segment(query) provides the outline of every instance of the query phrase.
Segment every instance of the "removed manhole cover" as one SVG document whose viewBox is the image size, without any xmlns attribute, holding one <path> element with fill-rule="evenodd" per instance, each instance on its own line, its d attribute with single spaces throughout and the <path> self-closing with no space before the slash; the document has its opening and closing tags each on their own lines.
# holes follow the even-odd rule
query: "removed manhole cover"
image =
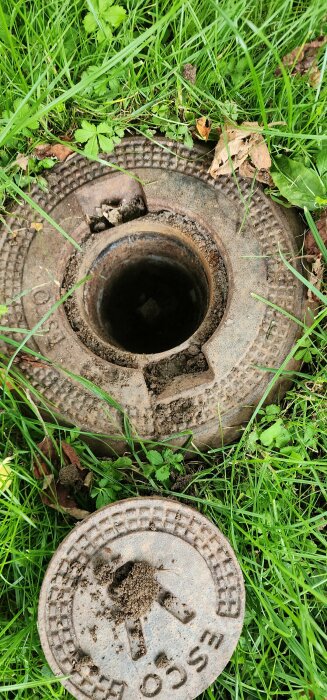
<svg viewBox="0 0 327 700">
<path fill-rule="evenodd" d="M 6 320 L 7 327 L 32 329 L 44 319 L 28 345 L 54 363 L 30 362 L 24 353 L 20 360 L 20 367 L 51 407 L 57 411 L 62 419 L 87 430 L 107 435 L 119 434 L 122 426 L 121 414 L 62 369 L 91 381 L 116 400 L 128 414 L 136 433 L 145 438 L 161 439 L 189 428 L 199 446 L 217 445 L 221 439 L 232 440 L 261 397 L 272 375 L 262 368 L 278 368 L 291 349 L 299 328 L 290 316 L 304 318 L 304 294 L 300 283 L 280 260 L 280 249 L 296 267 L 301 238 L 296 219 L 264 195 L 259 185 L 253 189 L 252 181 L 222 177 L 215 182 L 207 173 L 211 158 L 201 149 L 190 150 L 173 142 L 152 143 L 143 138 L 124 139 L 109 160 L 133 174 L 134 178 L 101 164 L 75 156 L 49 174 L 49 193 L 34 190 L 32 197 L 81 246 L 78 251 L 47 221 L 26 205 L 17 206 L 1 232 L 0 297 L 10 307 Z M 68 289 L 87 276 L 87 281 L 50 315 L 50 311 Z M 253 297 L 253 293 L 267 300 L 267 304 Z M 15 340 L 25 337 L 15 333 Z"/>
<path fill-rule="evenodd" d="M 136 498 L 115 503 L 100 510 L 75 527 L 56 552 L 45 575 L 39 602 L 39 632 L 46 657 L 55 675 L 70 677 L 62 683 L 78 699 L 106 700 L 112 698 L 123 700 L 141 700 L 154 697 L 164 700 L 190 700 L 198 696 L 216 679 L 232 656 L 241 632 L 244 613 L 244 590 L 242 574 L 232 549 L 219 530 L 195 510 L 176 502 L 158 498 Z"/>
</svg>

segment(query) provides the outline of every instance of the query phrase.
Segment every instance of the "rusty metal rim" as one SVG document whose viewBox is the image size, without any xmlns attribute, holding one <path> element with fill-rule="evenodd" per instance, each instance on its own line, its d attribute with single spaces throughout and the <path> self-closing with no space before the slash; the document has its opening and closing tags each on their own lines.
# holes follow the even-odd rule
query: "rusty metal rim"
<svg viewBox="0 0 327 700">
<path fill-rule="evenodd" d="M 21 359 L 20 367 L 49 404 L 56 407 L 62 420 L 76 424 L 89 431 L 111 435 L 113 426 L 108 419 L 107 407 L 83 387 L 60 370 L 61 363 L 68 371 L 87 378 L 122 403 L 138 433 L 144 437 L 163 437 L 189 429 L 193 430 L 196 444 L 202 447 L 220 444 L 220 433 L 226 443 L 237 437 L 241 423 L 247 419 L 268 385 L 270 374 L 259 371 L 258 366 L 277 368 L 289 352 L 298 333 L 298 327 L 275 309 L 278 305 L 296 317 L 303 317 L 305 302 L 303 288 L 285 268 L 278 255 L 278 246 L 289 256 L 297 256 L 297 237 L 303 233 L 293 214 L 282 210 L 264 195 L 259 187 L 252 193 L 250 181 L 240 180 L 237 188 L 232 179 L 223 177 L 215 182 L 207 175 L 208 160 L 204 154 L 195 155 L 182 145 L 171 142 L 154 144 L 142 138 L 130 138 L 122 142 L 109 159 L 126 171 L 141 172 L 149 183 L 148 191 L 163 209 L 167 200 L 172 200 L 174 183 L 186 185 L 180 192 L 178 205 L 202 225 L 212 204 L 224 214 L 222 221 L 230 221 L 229 231 L 220 230 L 211 216 L 209 229 L 219 242 L 231 286 L 227 308 L 218 330 L 205 345 L 204 351 L 210 372 L 176 375 L 163 387 L 157 385 L 154 394 L 144 383 L 141 369 L 127 367 L 124 357 L 116 368 L 87 349 L 70 329 L 64 310 L 60 308 L 52 315 L 47 332 L 30 340 L 30 345 L 55 364 L 39 366 Z M 35 212 L 21 203 L 6 223 L 17 234 L 14 240 L 5 232 L 1 239 L 0 276 L 4 299 L 18 299 L 9 309 L 6 322 L 12 327 L 33 327 L 58 298 L 59 269 L 72 251 L 43 220 L 43 230 L 36 234 L 30 224 L 35 221 Z M 93 193 L 107 181 L 109 167 L 75 156 L 70 161 L 59 166 L 49 176 L 49 191 L 47 195 L 34 188 L 32 195 L 39 205 L 60 220 L 62 211 L 69 234 L 76 234 L 76 219 L 72 228 L 75 197 L 93 185 Z M 250 200 L 250 207 L 242 235 L 238 234 L 240 199 L 239 188 L 245 201 Z M 126 391 L 121 395 L 122 380 L 126 384 L 135 381 L 140 400 L 135 406 Z M 49 248 L 56 269 L 48 271 L 40 266 L 46 254 L 45 243 Z M 250 295 L 254 290 L 269 301 L 267 305 L 254 302 Z M 284 380 L 275 385 L 274 395 L 286 389 Z M 71 218 L 64 212 L 67 196 L 72 205 Z M 38 287 L 33 294 L 22 296 L 21 291 Z M 217 403 L 222 423 L 220 432 L 217 415 Z M 245 333 L 237 332 L 246 319 Z M 164 185 L 156 192 L 154 180 Z M 50 273 L 54 284 L 48 282 Z"/>
<path fill-rule="evenodd" d="M 182 343 L 162 352 L 144 353 L 136 354 L 125 349 L 115 347 L 98 333 L 91 320 L 95 313 L 90 311 L 89 294 L 90 284 L 76 290 L 75 294 L 66 301 L 65 306 L 67 315 L 80 339 L 98 356 L 125 366 L 142 367 L 175 353 L 191 343 L 203 344 L 217 328 L 225 313 L 228 302 L 228 277 L 224 258 L 217 246 L 213 255 L 208 259 L 205 254 L 206 239 L 210 235 L 203 227 L 192 221 L 187 224 L 194 231 L 193 235 L 180 223 L 181 217 L 176 216 L 177 225 L 169 223 L 168 226 L 157 221 L 155 211 L 150 214 L 110 230 L 110 244 L 118 257 L 120 241 L 130 239 L 130 246 L 135 239 L 136 245 L 142 246 L 142 242 L 149 233 L 158 237 L 164 247 L 166 238 L 172 240 L 183 249 L 188 250 L 204 273 L 207 279 L 209 296 L 208 309 L 201 323 L 191 336 Z M 107 231 L 98 233 L 94 239 L 86 230 L 86 236 L 81 253 L 74 252 L 67 262 L 63 285 L 64 290 L 72 286 L 80 279 L 93 272 L 97 260 L 102 260 L 108 249 Z M 72 267 L 75 271 L 73 277 L 71 273 Z M 198 237 L 194 241 L 195 230 Z M 171 218 L 175 215 L 171 212 Z"/>
<path fill-rule="evenodd" d="M 173 350 L 190 338 L 197 331 L 208 311 L 209 299 L 208 280 L 204 269 L 200 266 L 200 262 L 185 244 L 182 244 L 175 238 L 140 232 L 138 236 L 121 238 L 119 242 L 109 245 L 94 262 L 90 272 L 92 279 L 84 285 L 84 302 L 90 323 L 97 334 L 106 342 L 128 352 L 151 355 Z M 156 315 L 161 318 L 161 308 L 153 298 L 144 303 L 145 310 L 135 307 L 135 295 L 142 294 L 142 288 L 152 287 L 154 298 L 157 293 L 154 283 L 159 283 L 163 289 L 162 296 L 170 291 L 171 302 L 175 299 L 174 314 L 181 305 L 185 312 L 190 309 L 190 322 L 184 330 L 178 327 L 178 322 L 171 311 L 165 321 L 165 325 L 160 327 L 160 340 L 156 342 L 154 336 L 158 327 Z M 133 339 L 130 326 L 134 317 L 138 336 Z M 186 286 L 192 284 L 193 297 L 188 295 Z M 145 342 L 143 334 L 148 329 L 149 338 Z M 149 277 L 155 275 L 153 282 L 149 287 Z M 161 349 L 155 350 L 154 345 L 161 345 Z M 174 280 L 177 287 L 174 292 Z M 125 331 L 126 339 L 122 340 Z M 149 316 L 150 323 L 146 324 Z M 173 284 L 173 291 L 169 290 Z"/>
</svg>

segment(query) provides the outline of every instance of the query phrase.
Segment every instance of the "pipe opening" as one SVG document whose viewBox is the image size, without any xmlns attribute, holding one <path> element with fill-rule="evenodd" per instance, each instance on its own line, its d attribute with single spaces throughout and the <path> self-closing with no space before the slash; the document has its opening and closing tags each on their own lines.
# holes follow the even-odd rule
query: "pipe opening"
<svg viewBox="0 0 327 700">
<path fill-rule="evenodd" d="M 198 261 L 189 260 L 181 262 L 168 255 L 157 255 L 153 253 L 142 257 L 131 258 L 121 264 L 119 269 L 112 274 L 103 288 L 102 295 L 98 302 L 98 314 L 102 332 L 110 342 L 129 352 L 150 354 L 163 352 L 179 345 L 192 335 L 200 325 L 208 309 L 208 285 L 205 273 Z"/>
</svg>

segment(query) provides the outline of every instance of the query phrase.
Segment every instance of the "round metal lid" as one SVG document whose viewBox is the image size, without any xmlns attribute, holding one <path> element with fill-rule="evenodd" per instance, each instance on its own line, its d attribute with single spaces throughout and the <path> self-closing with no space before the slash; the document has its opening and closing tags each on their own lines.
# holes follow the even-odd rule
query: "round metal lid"
<svg viewBox="0 0 327 700">
<path fill-rule="evenodd" d="M 60 676 L 69 676 L 61 682 L 75 698 L 98 700 L 141 700 L 154 697 L 164 700 L 191 700 L 205 690 L 220 674 L 231 657 L 238 641 L 243 625 L 245 595 L 242 574 L 230 544 L 213 524 L 196 511 L 177 502 L 159 498 L 134 498 L 115 503 L 98 511 L 74 528 L 55 553 L 47 570 L 41 591 L 39 605 L 39 632 L 43 649 L 53 672 Z"/>
</svg>

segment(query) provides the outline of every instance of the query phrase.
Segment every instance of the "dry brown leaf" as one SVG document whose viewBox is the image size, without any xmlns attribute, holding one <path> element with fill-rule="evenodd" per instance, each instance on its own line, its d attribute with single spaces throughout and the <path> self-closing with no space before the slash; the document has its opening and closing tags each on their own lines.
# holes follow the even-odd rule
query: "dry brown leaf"
<svg viewBox="0 0 327 700">
<path fill-rule="evenodd" d="M 22 154 L 18 153 L 17 157 L 15 161 L 15 165 L 16 165 L 19 167 L 24 171 L 26 171 L 28 166 L 29 158 L 26 156 Z"/>
<path fill-rule="evenodd" d="M 237 129 L 233 126 L 227 124 L 223 130 L 215 149 L 215 153 L 213 161 L 209 170 L 210 175 L 215 179 L 221 175 L 229 175 L 234 171 L 238 170 L 243 177 L 255 177 L 266 184 L 272 184 L 269 172 L 271 165 L 271 160 L 269 152 L 263 136 L 257 129 L 261 128 L 257 122 L 243 122 L 240 129 Z"/>
<path fill-rule="evenodd" d="M 9 391 L 13 391 L 16 387 L 8 377 L 7 372 L 5 368 L 1 368 L 0 371 L 0 385 L 2 389 L 4 388 Z"/>
<path fill-rule="evenodd" d="M 240 165 L 239 170 L 239 174 L 243 177 L 254 179 L 254 176 L 256 180 L 261 182 L 269 186 L 273 186 L 273 180 L 268 170 L 258 170 L 247 160 Z"/>
<path fill-rule="evenodd" d="M 202 138 L 207 141 L 211 130 L 212 124 L 211 120 L 207 117 L 204 116 L 196 120 L 196 127 L 198 132 L 201 137 Z"/>
<path fill-rule="evenodd" d="M 57 143 L 51 144 L 41 144 L 35 147 L 32 156 L 42 161 L 45 158 L 55 158 L 60 161 L 64 161 L 70 155 L 75 151 L 68 146 Z"/>
<path fill-rule="evenodd" d="M 321 211 L 319 219 L 316 222 L 316 226 L 318 230 L 320 235 L 325 243 L 327 243 L 327 208 L 326 208 Z"/>
<path fill-rule="evenodd" d="M 69 461 L 69 463 L 76 467 L 78 469 L 83 471 L 83 469 L 80 463 L 80 460 L 75 450 L 70 444 L 63 442 L 61 444 L 62 451 Z"/>
<path fill-rule="evenodd" d="M 320 255 L 320 250 L 318 247 L 313 235 L 310 230 L 306 232 L 304 240 L 304 248 L 307 255 L 314 256 Z M 327 246 L 327 207 L 321 213 L 319 219 L 315 223 L 323 243 Z"/>
<path fill-rule="evenodd" d="M 31 364 L 36 367 L 43 367 L 41 368 L 49 367 L 48 363 L 43 361 L 37 357 L 35 356 L 19 352 L 14 360 L 14 363 L 18 364 L 22 362 L 24 363 Z"/>
<path fill-rule="evenodd" d="M 322 254 L 320 253 L 317 257 L 312 266 L 308 279 L 308 280 L 319 292 L 321 289 L 323 279 L 324 269 L 322 261 Z M 319 301 L 316 295 L 308 288 L 308 301 L 316 304 L 317 301 Z"/>
<path fill-rule="evenodd" d="M 316 39 L 294 49 L 288 54 L 283 57 L 282 61 L 284 65 L 291 68 L 291 74 L 309 75 L 308 76 L 310 84 L 314 87 L 318 85 L 320 78 L 320 73 L 317 62 L 317 58 L 320 48 L 326 44 L 327 40 L 327 36 L 321 36 Z M 276 75 L 280 75 L 281 71 L 279 67 L 275 71 Z"/>
<path fill-rule="evenodd" d="M 250 153 L 250 157 L 254 166 L 259 170 L 269 170 L 271 166 L 271 160 L 269 152 L 266 144 L 263 139 L 262 142 L 255 144 L 251 149 Z"/>
<path fill-rule="evenodd" d="M 183 69 L 182 74 L 184 78 L 190 82 L 190 83 L 195 84 L 196 80 L 197 67 L 194 65 L 190 63 L 186 63 L 183 67 Z"/>
<path fill-rule="evenodd" d="M 312 67 L 309 74 L 309 81 L 312 87 L 314 88 L 318 87 L 319 83 L 320 83 L 321 73 L 317 65 L 316 64 L 312 66 Z"/>
<path fill-rule="evenodd" d="M 31 229 L 37 231 L 37 232 L 42 230 L 43 228 L 43 224 L 40 222 L 32 222 L 30 226 Z"/>
<path fill-rule="evenodd" d="M 79 508 L 75 498 L 76 492 L 88 493 L 91 484 L 92 474 L 81 466 L 79 458 L 73 447 L 67 443 L 61 442 L 61 448 L 63 459 L 62 463 L 55 444 L 49 437 L 45 437 L 38 446 L 39 452 L 53 465 L 53 473 L 44 459 L 39 454 L 34 461 L 34 474 L 37 479 L 42 479 L 42 492 L 41 499 L 44 504 L 54 509 L 67 514 L 76 519 L 82 519 L 89 515 L 89 511 Z"/>
<path fill-rule="evenodd" d="M 84 486 L 88 488 L 88 490 L 91 486 L 93 480 L 93 476 L 92 472 L 88 472 L 84 480 Z"/>
</svg>

